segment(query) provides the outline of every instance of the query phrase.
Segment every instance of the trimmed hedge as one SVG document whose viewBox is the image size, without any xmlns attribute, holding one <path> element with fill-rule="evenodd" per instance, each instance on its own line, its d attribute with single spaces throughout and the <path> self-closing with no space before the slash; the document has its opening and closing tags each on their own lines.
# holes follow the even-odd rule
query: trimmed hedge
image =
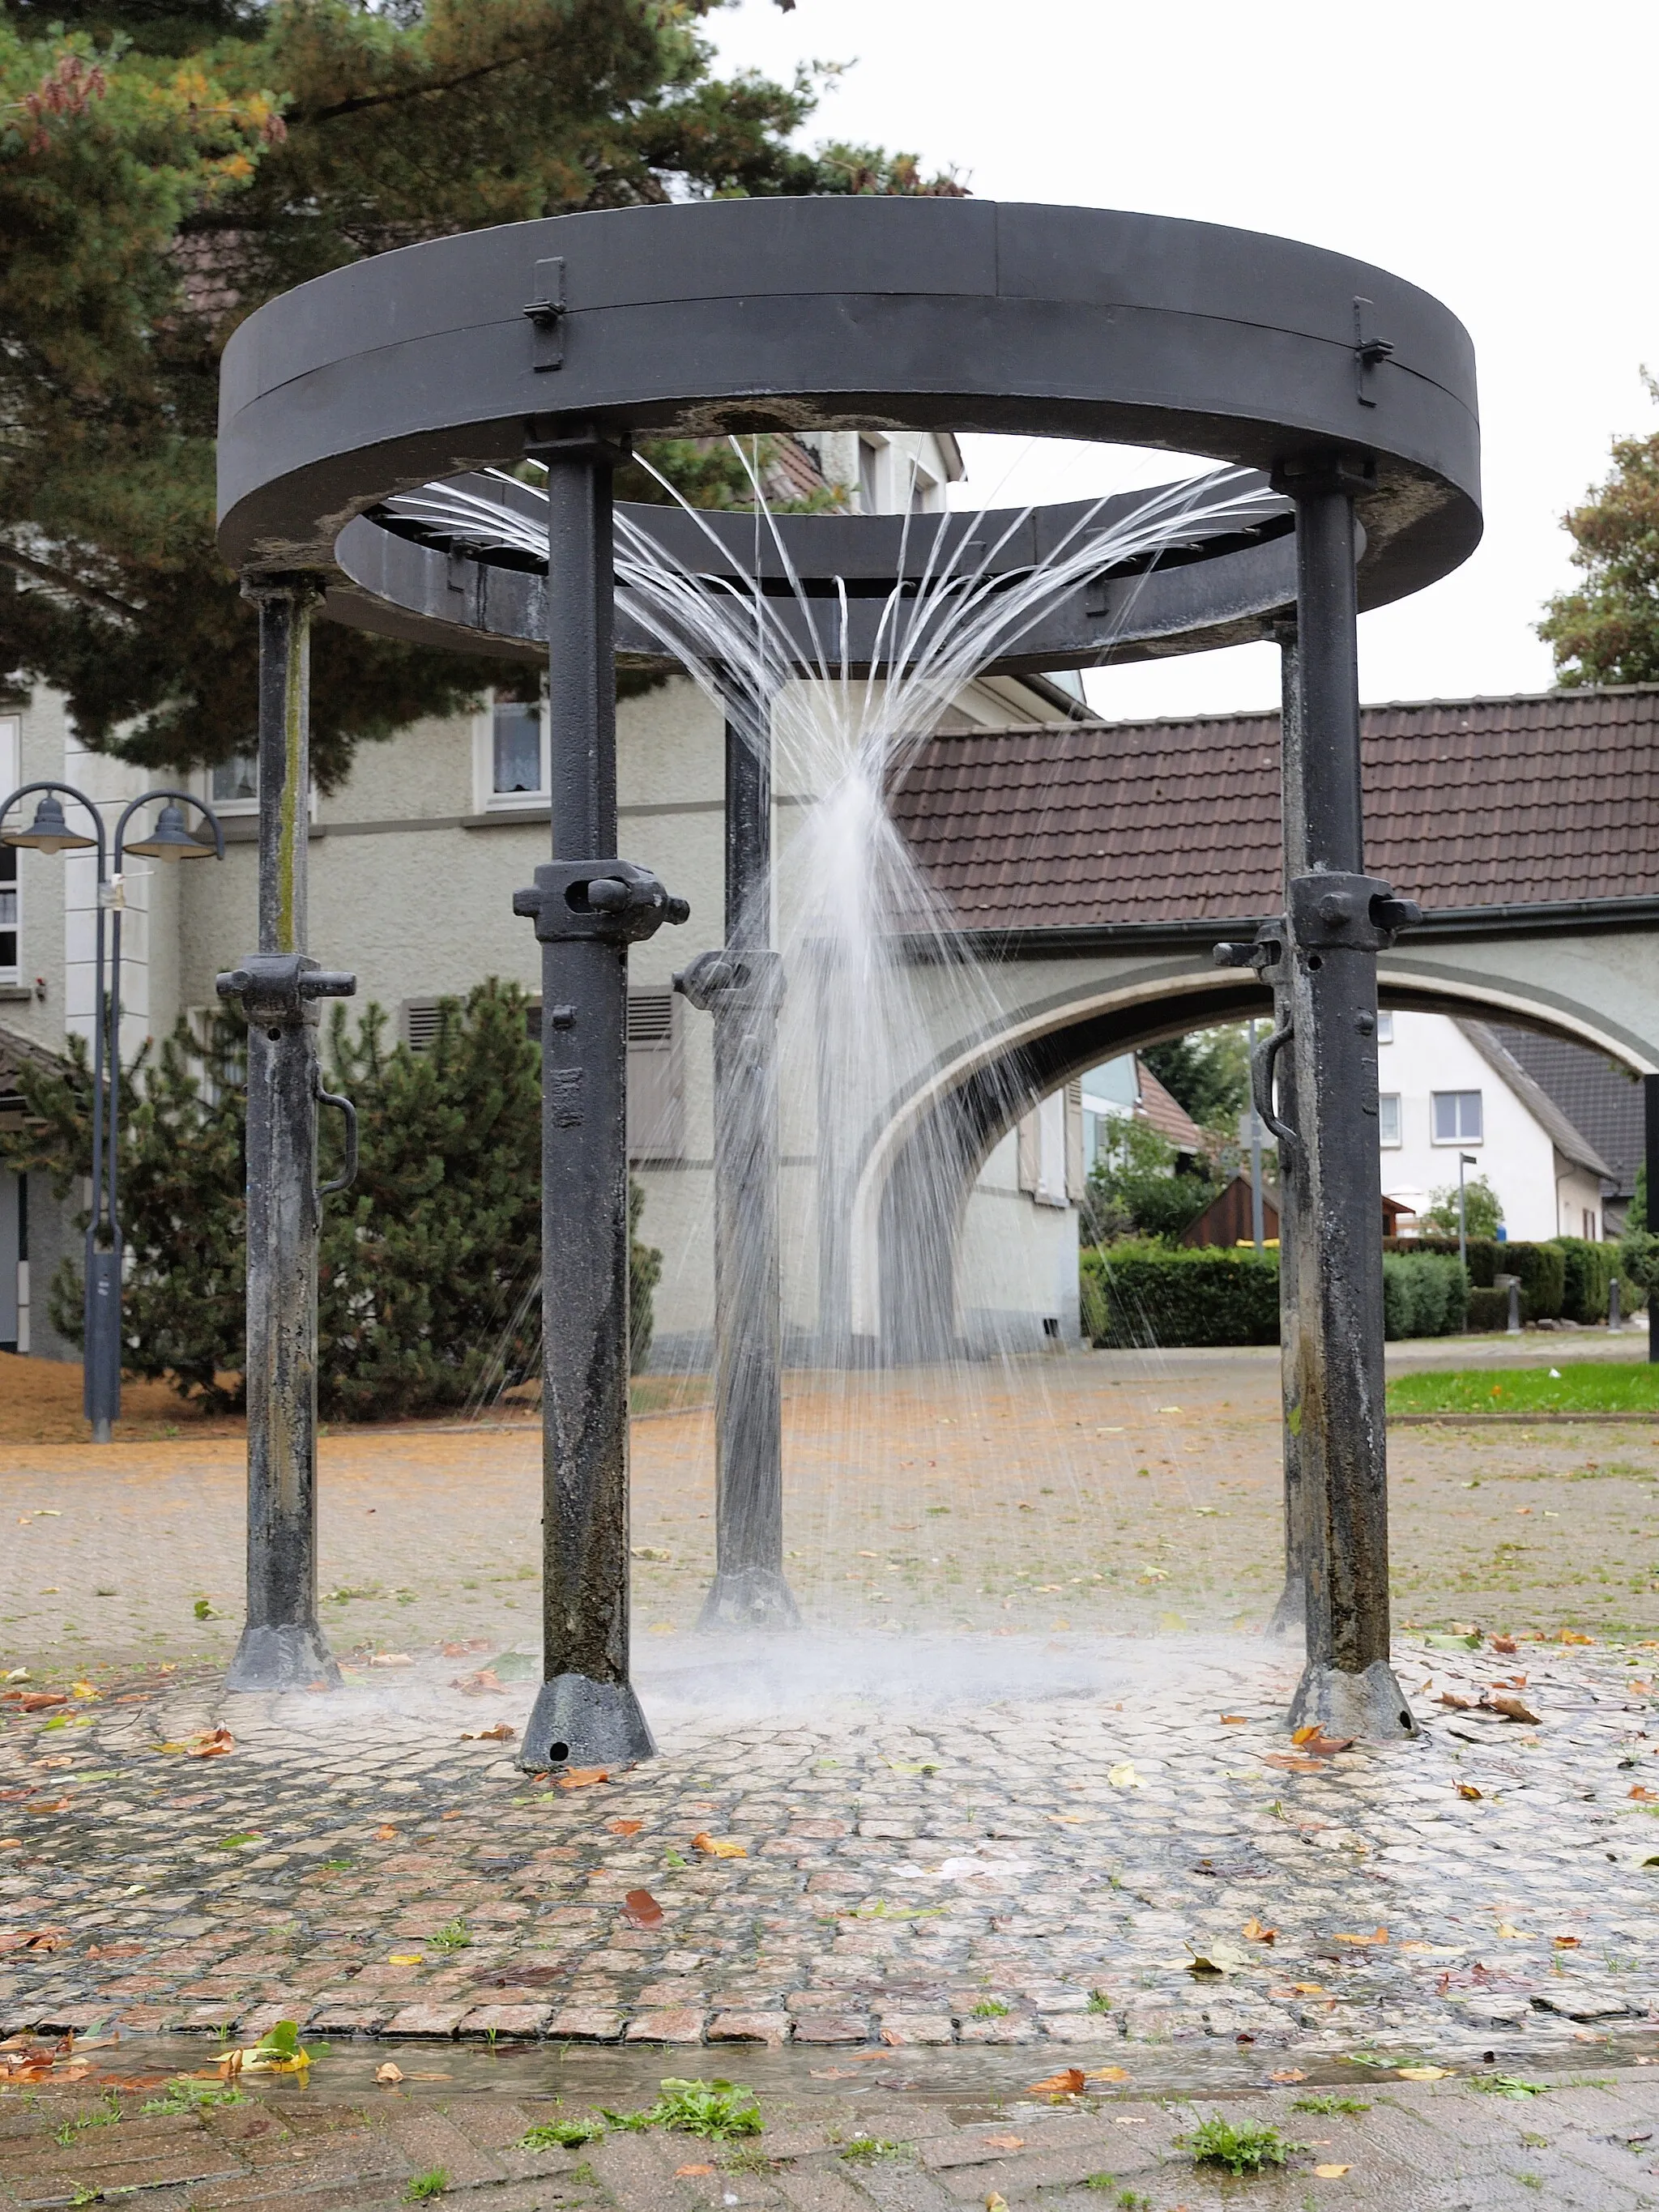
<svg viewBox="0 0 1659 2212">
<path fill-rule="evenodd" d="M 1458 1333 L 1464 1328 L 1469 1290 L 1464 1273 L 1455 1259 L 1437 1253 L 1387 1253 L 1383 1257 L 1383 1288 L 1385 1336 L 1390 1340 L 1437 1336 Z"/>
<path fill-rule="evenodd" d="M 1608 1316 L 1610 1285 L 1616 1272 L 1620 1277 L 1620 1315 L 1627 1316 L 1641 1309 L 1645 1293 L 1620 1269 L 1620 1247 L 1615 1243 L 1564 1237 L 1555 1240 L 1562 1252 L 1565 1268 L 1562 1316 L 1588 1326 L 1605 1323 Z"/>
<path fill-rule="evenodd" d="M 1506 1331 L 1508 1325 L 1508 1291 L 1489 1287 L 1472 1286 L 1468 1293 L 1467 1328 L 1473 1333 L 1495 1333 Z"/>
<path fill-rule="evenodd" d="M 1497 1273 L 1513 1273 L 1520 1277 L 1522 1322 L 1561 1316 L 1564 1310 L 1566 1259 L 1559 1243 L 1536 1243 L 1470 1238 L 1467 1245 L 1468 1280 L 1472 1287 L 1492 1288 Z M 1434 1254 L 1455 1258 L 1459 1249 L 1455 1237 L 1406 1240 L 1387 1239 L 1386 1250 L 1401 1255 Z"/>
<path fill-rule="evenodd" d="M 1126 1348 L 1277 1343 L 1279 1337 L 1278 1255 L 1164 1246 L 1148 1243 L 1125 1243 L 1081 1255 L 1081 1305 L 1084 1330 L 1095 1347 Z"/>
</svg>

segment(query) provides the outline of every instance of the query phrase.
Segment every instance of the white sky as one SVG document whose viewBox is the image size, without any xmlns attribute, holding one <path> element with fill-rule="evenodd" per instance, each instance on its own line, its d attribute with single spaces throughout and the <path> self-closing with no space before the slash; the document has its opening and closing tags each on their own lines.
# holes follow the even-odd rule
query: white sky
<svg viewBox="0 0 1659 2212">
<path fill-rule="evenodd" d="M 1392 270 L 1440 297 L 1471 329 L 1481 380 L 1486 538 L 1465 568 L 1425 593 L 1361 619 L 1361 683 L 1367 701 L 1545 690 L 1553 680 L 1550 654 L 1531 631 L 1542 600 L 1572 578 L 1559 516 L 1605 475 L 1612 435 L 1659 428 L 1638 374 L 1644 360 L 1659 370 L 1659 308 L 1651 94 L 1659 56 L 1659 10 L 1640 0 L 1583 0 L 1567 11 L 1483 0 L 1279 0 L 1273 7 L 1210 0 L 1129 7 L 1094 0 L 803 0 L 787 15 L 766 0 L 746 0 L 708 21 L 724 64 L 784 75 L 805 57 L 855 63 L 802 134 L 808 144 L 832 136 L 919 153 L 930 168 L 952 164 L 980 197 L 1127 208 L 1228 223 L 1315 242 Z M 1090 676 L 1093 703 L 1115 717 L 1276 705 L 1277 653 L 1260 646 Z M 1006 500 L 1077 498 L 1169 471 L 1106 448 L 967 440 L 975 505 L 1001 487 Z"/>
</svg>

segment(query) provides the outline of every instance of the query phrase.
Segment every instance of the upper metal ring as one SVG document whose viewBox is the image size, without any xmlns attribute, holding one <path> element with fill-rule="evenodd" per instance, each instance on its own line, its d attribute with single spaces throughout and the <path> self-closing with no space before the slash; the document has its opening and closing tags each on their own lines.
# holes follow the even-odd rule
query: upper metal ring
<svg viewBox="0 0 1659 2212">
<path fill-rule="evenodd" d="M 1464 560 L 1480 538 L 1479 440 L 1472 345 L 1457 319 L 1419 289 L 1342 255 L 1264 235 L 1147 215 L 984 202 L 827 198 L 720 202 L 563 216 L 431 241 L 342 268 L 267 303 L 234 333 L 223 359 L 219 458 L 220 547 L 238 571 L 332 571 L 341 532 L 392 494 L 484 465 L 510 465 L 563 423 L 679 435 L 811 428 L 943 428 L 1072 437 L 1170 448 L 1267 470 L 1339 452 L 1373 461 L 1376 481 L 1356 501 L 1366 536 L 1360 605 L 1373 607 L 1423 587 Z"/>
</svg>

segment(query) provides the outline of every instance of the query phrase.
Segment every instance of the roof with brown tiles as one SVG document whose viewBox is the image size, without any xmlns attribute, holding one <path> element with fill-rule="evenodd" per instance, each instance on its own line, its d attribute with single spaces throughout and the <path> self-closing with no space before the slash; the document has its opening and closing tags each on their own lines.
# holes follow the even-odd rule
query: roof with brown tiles
<svg viewBox="0 0 1659 2212">
<path fill-rule="evenodd" d="M 923 750 L 894 793 L 894 813 L 923 868 L 968 928 L 1012 928 L 1263 916 L 1279 905 L 1279 716 L 1260 714 L 1141 724 L 1054 724 L 939 734 Z M 1644 896 L 1659 891 L 1659 686 L 1569 690 L 1528 696 L 1384 705 L 1364 710 L 1367 868 L 1430 910 L 1547 900 Z"/>
</svg>

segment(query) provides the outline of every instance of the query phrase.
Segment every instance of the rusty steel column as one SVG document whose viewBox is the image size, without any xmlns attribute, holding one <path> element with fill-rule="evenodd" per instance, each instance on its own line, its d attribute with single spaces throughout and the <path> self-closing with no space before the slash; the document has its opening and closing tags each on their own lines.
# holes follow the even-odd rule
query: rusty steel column
<svg viewBox="0 0 1659 2212">
<path fill-rule="evenodd" d="M 617 830 L 613 635 L 612 475 L 625 450 L 586 424 L 533 448 L 549 471 L 548 621 L 552 856 L 530 890 L 514 895 L 514 912 L 534 920 L 543 953 L 544 1680 L 521 1744 L 520 1763 L 532 1771 L 562 1765 L 624 1765 L 652 1754 L 655 1745 L 629 1675 L 629 1181 L 626 1132 L 626 1018 L 628 946 L 689 913 L 648 871 L 614 858 Z"/>
<path fill-rule="evenodd" d="M 258 954 L 216 981 L 221 997 L 240 1001 L 247 1027 L 247 1305 L 246 1382 L 248 1426 L 247 1598 L 246 1623 L 225 1686 L 239 1692 L 339 1686 L 340 1677 L 316 1617 L 317 1262 L 320 1208 L 316 1163 L 319 1073 L 317 999 L 354 993 L 354 976 L 324 973 L 305 952 L 309 786 L 308 636 L 317 586 L 308 576 L 261 577 L 243 587 L 258 606 Z"/>
<path fill-rule="evenodd" d="M 1353 495 L 1371 480 L 1365 464 L 1327 455 L 1275 478 L 1297 507 L 1297 698 L 1284 762 L 1287 869 L 1282 984 L 1294 1046 L 1294 1172 L 1301 1187 L 1295 1238 L 1297 1340 L 1292 1413 L 1306 1534 L 1306 1666 L 1291 1709 L 1294 1723 L 1316 1722 L 1331 1733 L 1394 1740 L 1415 1732 L 1409 1705 L 1391 1673 L 1376 1045 L 1376 955 L 1418 913 L 1364 870 Z"/>
<path fill-rule="evenodd" d="M 772 815 L 769 704 L 763 704 L 752 732 L 728 713 L 725 735 L 725 948 L 694 962 L 675 982 L 693 1003 L 711 1012 L 714 1022 L 716 1567 L 699 1620 L 699 1628 L 782 1629 L 799 1626 L 799 1613 L 784 1572 L 781 1445 L 781 1310 L 779 1247 L 778 1024 L 782 986 L 781 963 L 770 941 Z"/>
</svg>

